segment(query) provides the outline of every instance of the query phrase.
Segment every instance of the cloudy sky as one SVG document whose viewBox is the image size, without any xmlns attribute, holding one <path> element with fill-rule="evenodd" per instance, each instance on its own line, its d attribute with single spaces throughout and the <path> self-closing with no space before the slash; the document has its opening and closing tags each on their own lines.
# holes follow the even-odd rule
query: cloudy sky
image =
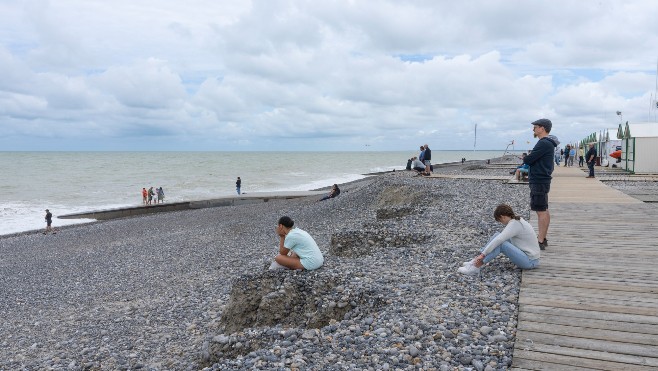
<svg viewBox="0 0 658 371">
<path fill-rule="evenodd" d="M 562 142 L 579 140 L 594 131 L 616 127 L 621 121 L 654 121 L 650 102 L 656 88 L 656 66 L 658 55 L 658 2 L 652 0 L 620 1 L 440 1 L 330 0 L 326 1 L 112 0 L 0 0 L 0 150 L 413 150 L 425 142 L 435 149 L 472 149 L 477 122 L 477 149 L 504 149 L 512 139 L 522 148 L 534 145 L 530 122 L 545 116 L 554 122 L 553 132 Z"/>
</svg>

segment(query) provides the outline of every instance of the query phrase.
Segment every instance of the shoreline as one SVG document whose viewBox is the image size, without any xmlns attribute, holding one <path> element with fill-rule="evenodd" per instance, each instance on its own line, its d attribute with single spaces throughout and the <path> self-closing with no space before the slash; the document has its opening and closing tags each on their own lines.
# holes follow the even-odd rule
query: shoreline
<svg viewBox="0 0 658 371">
<path fill-rule="evenodd" d="M 72 215 L 80 215 L 84 216 L 108 212 L 138 209 L 146 209 L 156 207 L 160 205 L 189 204 L 198 203 L 196 204 L 210 203 L 217 200 L 229 200 L 241 197 L 235 194 L 234 196 L 226 196 L 209 199 L 204 199 L 186 200 L 147 206 L 141 205 L 137 205 L 124 207 L 92 210 L 85 212 L 57 216 L 55 219 L 70 219 Z M 396 170 L 383 171 L 361 174 L 363 178 L 358 179 L 342 183 L 338 183 L 341 187 L 362 181 L 370 177 L 383 175 L 396 172 Z M 78 226 L 84 226 L 93 223 L 101 222 L 104 220 L 88 217 L 82 217 L 79 219 L 93 219 L 86 222 L 55 226 L 57 230 L 72 228 Z M 45 228 L 32 229 L 5 234 L 0 234 L 0 239 L 36 233 L 42 233 Z M 129 215 L 113 217 L 107 219 L 125 218 L 140 215 L 161 212 L 170 212 L 188 209 L 201 208 L 184 206 L 179 209 L 155 211 L 143 212 L 138 212 L 133 215 Z M 304 193 L 303 192 L 285 191 L 262 192 L 246 193 L 243 195 L 266 193 L 270 196 L 261 196 L 265 198 L 271 198 L 284 195 L 290 193 Z M 461 166 L 461 162 L 448 162 L 435 165 L 435 167 Z M 331 185 L 323 187 L 311 189 L 304 192 L 313 192 L 328 191 L 331 189 Z M 471 160 L 466 163 L 473 163 L 487 161 L 485 160 Z M 221 202 L 218 206 L 204 206 L 209 207 L 234 206 L 232 205 L 226 205 Z M 398 170 L 402 172 L 407 170 Z"/>
</svg>

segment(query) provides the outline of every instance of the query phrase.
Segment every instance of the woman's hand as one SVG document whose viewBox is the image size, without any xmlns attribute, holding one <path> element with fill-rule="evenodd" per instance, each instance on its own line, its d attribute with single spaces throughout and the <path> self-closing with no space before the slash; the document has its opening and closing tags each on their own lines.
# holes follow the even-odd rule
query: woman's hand
<svg viewBox="0 0 658 371">
<path fill-rule="evenodd" d="M 485 255 L 483 254 L 481 254 L 477 256 L 474 261 L 476 267 L 477 266 L 481 266 L 483 264 L 483 260 L 485 257 Z"/>
</svg>

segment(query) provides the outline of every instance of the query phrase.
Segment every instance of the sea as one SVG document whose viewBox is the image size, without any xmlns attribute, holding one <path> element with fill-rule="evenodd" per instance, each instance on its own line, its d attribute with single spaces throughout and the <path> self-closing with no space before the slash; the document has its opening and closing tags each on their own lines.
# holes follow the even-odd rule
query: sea
<svg viewBox="0 0 658 371">
<path fill-rule="evenodd" d="M 367 174 L 405 169 L 407 159 L 418 154 L 412 151 L 393 151 L 389 152 L 360 151 L 356 152 L 0 152 L 0 168 L 3 174 L 0 178 L 0 235 L 45 228 L 45 209 L 49 209 L 53 215 L 53 227 L 90 222 L 90 219 L 57 219 L 58 215 L 142 205 L 141 189 L 163 187 L 166 202 L 200 200 L 235 195 L 235 182 L 238 176 L 242 178 L 242 192 L 307 191 L 361 179 Z M 504 151 L 443 151 L 433 150 L 432 164 L 457 162 L 464 158 L 468 160 L 480 160 L 502 156 Z"/>
</svg>

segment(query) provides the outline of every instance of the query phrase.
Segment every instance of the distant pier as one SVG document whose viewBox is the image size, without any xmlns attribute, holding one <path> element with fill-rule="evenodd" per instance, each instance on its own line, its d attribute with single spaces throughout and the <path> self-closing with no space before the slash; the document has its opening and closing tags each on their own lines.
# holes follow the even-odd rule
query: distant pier
<svg viewBox="0 0 658 371">
<path fill-rule="evenodd" d="M 212 199 L 175 202 L 168 202 L 157 204 L 118 208 L 69 214 L 58 216 L 61 219 L 88 219 L 105 220 L 149 214 L 164 212 L 227 206 L 233 206 L 266 202 L 273 200 L 285 200 L 305 197 L 325 195 L 328 191 L 300 191 L 296 192 L 258 192 L 240 195 L 230 196 Z"/>
</svg>

